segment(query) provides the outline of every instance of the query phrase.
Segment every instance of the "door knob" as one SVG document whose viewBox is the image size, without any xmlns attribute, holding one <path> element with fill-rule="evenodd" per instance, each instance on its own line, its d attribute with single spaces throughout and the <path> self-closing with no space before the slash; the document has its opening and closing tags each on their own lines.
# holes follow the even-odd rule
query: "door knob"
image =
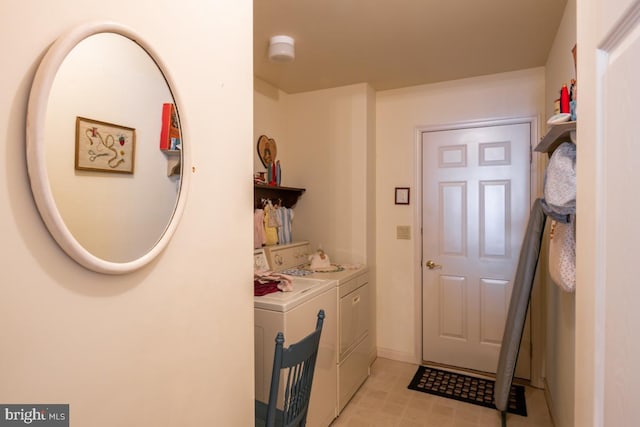
<svg viewBox="0 0 640 427">
<path fill-rule="evenodd" d="M 442 265 L 437 264 L 432 260 L 428 260 L 425 264 L 427 268 L 428 268 L 431 270 L 437 269 L 441 269 L 442 267 Z"/>
</svg>

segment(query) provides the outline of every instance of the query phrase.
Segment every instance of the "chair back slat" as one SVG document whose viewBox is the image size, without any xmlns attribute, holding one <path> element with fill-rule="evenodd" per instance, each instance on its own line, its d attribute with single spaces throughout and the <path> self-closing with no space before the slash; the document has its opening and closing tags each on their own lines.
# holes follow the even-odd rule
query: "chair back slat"
<svg viewBox="0 0 640 427">
<path fill-rule="evenodd" d="M 266 420 L 266 427 L 291 427 L 304 426 L 306 422 L 316 361 L 325 313 L 320 309 L 315 330 L 297 343 L 291 345 L 287 348 L 283 348 L 284 337 L 281 332 L 277 334 L 272 376 Z M 283 408 L 281 412 L 282 424 L 276 424 L 276 418 L 280 421 L 276 407 L 282 369 L 287 371 L 284 392 Z"/>
</svg>

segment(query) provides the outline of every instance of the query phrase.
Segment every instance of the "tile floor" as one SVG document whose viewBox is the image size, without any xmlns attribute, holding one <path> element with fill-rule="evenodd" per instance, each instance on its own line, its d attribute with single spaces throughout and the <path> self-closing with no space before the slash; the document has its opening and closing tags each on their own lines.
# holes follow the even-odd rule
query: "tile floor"
<svg viewBox="0 0 640 427">
<path fill-rule="evenodd" d="M 370 376 L 341 414 L 331 425 L 331 427 L 392 427 L 497 427 L 501 426 L 500 415 L 497 410 L 448 399 L 408 389 L 407 386 L 417 370 L 417 365 L 378 358 L 373 365 Z M 507 414 L 507 427 L 553 427 L 546 403 L 543 390 L 527 387 L 525 392 L 528 416 L 524 417 L 512 414 Z"/>
</svg>

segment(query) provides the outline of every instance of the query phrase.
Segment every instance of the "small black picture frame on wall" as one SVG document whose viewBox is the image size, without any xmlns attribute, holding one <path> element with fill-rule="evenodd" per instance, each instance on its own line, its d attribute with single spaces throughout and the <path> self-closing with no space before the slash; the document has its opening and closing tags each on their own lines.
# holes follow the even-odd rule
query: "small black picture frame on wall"
<svg viewBox="0 0 640 427">
<path fill-rule="evenodd" d="M 410 188 L 408 187 L 396 187 L 395 190 L 395 204 L 398 205 L 409 205 L 410 203 Z"/>
</svg>

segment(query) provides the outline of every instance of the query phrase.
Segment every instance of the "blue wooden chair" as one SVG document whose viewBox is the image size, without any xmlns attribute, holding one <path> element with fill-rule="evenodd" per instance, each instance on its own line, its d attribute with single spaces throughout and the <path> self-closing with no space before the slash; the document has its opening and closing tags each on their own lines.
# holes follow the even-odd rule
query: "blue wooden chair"
<svg viewBox="0 0 640 427">
<path fill-rule="evenodd" d="M 325 316 L 324 310 L 320 310 L 318 314 L 316 329 L 310 334 L 301 340 L 287 348 L 283 348 L 284 338 L 282 332 L 277 333 L 273 369 L 268 404 L 255 400 L 255 426 L 276 427 L 304 427 L 306 423 L 312 384 L 322 327 Z M 283 410 L 277 409 L 278 395 L 281 373 L 284 369 L 286 376 L 286 383 L 284 389 Z"/>
</svg>

